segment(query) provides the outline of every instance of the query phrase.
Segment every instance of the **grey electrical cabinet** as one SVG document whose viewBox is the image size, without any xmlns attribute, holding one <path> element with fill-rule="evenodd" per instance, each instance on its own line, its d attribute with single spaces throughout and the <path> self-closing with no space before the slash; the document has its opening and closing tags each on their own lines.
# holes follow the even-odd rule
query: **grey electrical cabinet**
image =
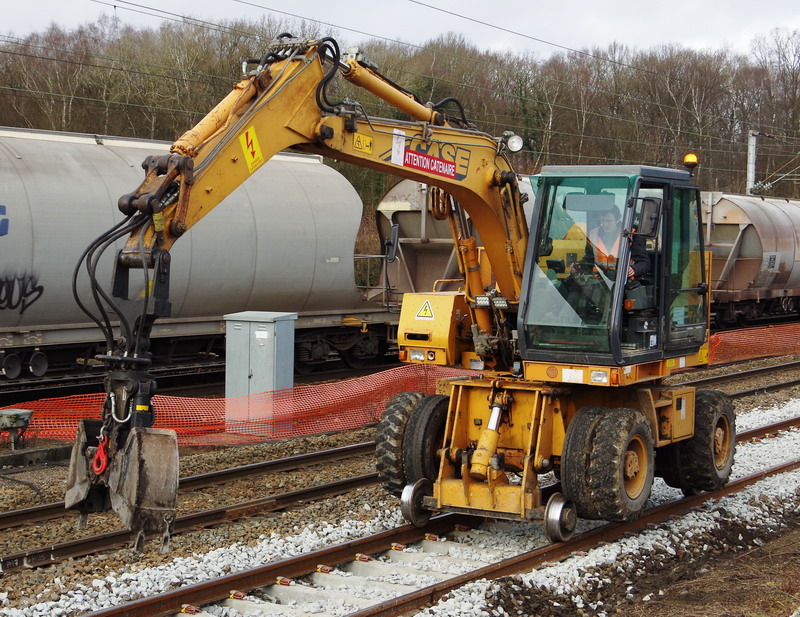
<svg viewBox="0 0 800 617">
<path fill-rule="evenodd" d="M 294 323 L 297 318 L 297 313 L 246 311 L 223 316 L 226 323 L 226 397 L 234 397 L 293 387 L 294 365 Z"/>
</svg>

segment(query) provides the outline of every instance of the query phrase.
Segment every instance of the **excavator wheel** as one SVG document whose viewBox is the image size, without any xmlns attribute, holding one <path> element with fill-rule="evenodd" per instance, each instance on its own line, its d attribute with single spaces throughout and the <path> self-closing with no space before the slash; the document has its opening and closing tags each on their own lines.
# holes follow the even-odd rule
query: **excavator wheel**
<svg viewBox="0 0 800 617">
<path fill-rule="evenodd" d="M 566 443 L 563 458 L 565 469 L 561 476 L 569 475 L 572 480 L 568 485 L 571 490 L 578 488 L 581 492 L 576 495 L 567 490 L 567 496 L 575 502 L 581 516 L 589 519 L 615 521 L 627 521 L 636 519 L 644 508 L 650 494 L 654 473 L 654 456 L 653 439 L 649 424 L 641 412 L 634 409 L 599 409 L 598 418 L 585 420 L 588 429 L 581 430 L 583 441 L 581 454 L 571 457 L 580 445 L 577 438 L 570 444 L 571 450 L 567 452 Z"/>
<path fill-rule="evenodd" d="M 427 479 L 432 483 L 437 480 L 440 463 L 438 453 L 443 444 L 450 397 L 441 395 L 431 395 L 423 398 L 413 411 L 407 425 L 403 442 L 403 458 L 407 483 L 414 483 L 420 479 Z"/>
<path fill-rule="evenodd" d="M 589 465 L 589 458 L 592 448 L 591 439 L 597 425 L 602 418 L 603 414 L 610 412 L 607 408 L 595 406 L 580 408 L 567 427 L 561 460 L 560 479 L 564 496 L 573 502 L 578 515 L 583 518 L 588 518 L 590 514 L 591 494 L 587 484 L 586 471 Z"/>
<path fill-rule="evenodd" d="M 376 445 L 376 470 L 386 490 L 393 495 L 399 496 L 407 482 L 403 462 L 403 436 L 412 410 L 423 397 L 422 393 L 414 392 L 404 392 L 394 396 L 387 405 L 382 415 L 377 428 Z"/>
<path fill-rule="evenodd" d="M 695 399 L 695 432 L 692 438 L 659 449 L 659 471 L 668 485 L 680 489 L 686 494 L 718 489 L 725 485 L 729 479 L 733 464 L 736 437 L 735 418 L 732 401 L 728 395 L 716 390 L 698 390 Z"/>
</svg>

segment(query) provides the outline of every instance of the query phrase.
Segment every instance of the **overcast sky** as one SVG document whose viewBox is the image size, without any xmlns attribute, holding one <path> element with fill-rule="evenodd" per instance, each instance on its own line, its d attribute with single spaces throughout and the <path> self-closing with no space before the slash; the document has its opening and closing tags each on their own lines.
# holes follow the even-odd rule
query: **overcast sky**
<svg viewBox="0 0 800 617">
<path fill-rule="evenodd" d="M 282 11 L 342 28 L 342 37 L 351 42 L 365 39 L 367 35 L 420 43 L 448 31 L 462 33 L 481 49 L 504 50 L 530 50 L 541 56 L 547 56 L 560 48 L 527 37 L 570 48 L 604 47 L 615 40 L 641 50 L 660 44 L 675 43 L 698 49 L 721 48 L 747 53 L 755 36 L 769 33 L 774 28 L 800 29 L 800 3 L 796 0 L 672 0 L 668 2 L 635 2 L 631 0 L 490 0 L 482 2 L 475 0 L 366 0 L 293 0 L 287 3 L 270 0 L 172 0 L 168 1 L 138 0 L 134 3 L 117 0 L 22 0 L 3 12 L 0 32 L 19 36 L 44 29 L 53 22 L 70 29 L 82 24 L 96 21 L 102 15 L 116 16 L 124 23 L 136 26 L 157 26 L 166 16 L 158 10 L 213 21 L 234 18 L 257 18 Z"/>
</svg>

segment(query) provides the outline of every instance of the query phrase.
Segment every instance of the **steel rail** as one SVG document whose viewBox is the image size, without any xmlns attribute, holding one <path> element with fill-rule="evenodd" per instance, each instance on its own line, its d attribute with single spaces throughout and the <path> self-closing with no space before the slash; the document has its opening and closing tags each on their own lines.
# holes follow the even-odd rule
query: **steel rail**
<svg viewBox="0 0 800 617">
<path fill-rule="evenodd" d="M 375 484 L 380 480 L 375 472 L 326 484 L 269 496 L 254 500 L 190 514 L 179 517 L 175 520 L 173 535 L 241 518 L 249 517 L 257 513 L 274 512 L 305 503 L 342 494 L 367 486 Z M 134 541 L 134 535 L 126 528 L 54 545 L 42 547 L 0 557 L 0 574 L 21 569 L 53 564 L 72 558 L 85 556 L 103 550 L 109 549 Z"/>
<path fill-rule="evenodd" d="M 336 565 L 352 560 L 358 553 L 371 554 L 389 549 L 392 543 L 409 544 L 421 540 L 428 533 L 443 535 L 453 531 L 457 526 L 474 523 L 475 519 L 461 514 L 444 514 L 432 518 L 424 528 L 409 525 L 353 540 L 298 556 L 263 565 L 256 568 L 235 573 L 216 579 L 183 587 L 161 594 L 144 598 L 122 605 L 107 608 L 87 614 L 93 617 L 160 617 L 179 612 L 184 604 L 205 604 L 227 598 L 233 589 L 252 589 L 273 583 L 278 576 L 293 578 L 313 572 L 319 564 Z"/>
<path fill-rule="evenodd" d="M 103 375 L 87 373 L 79 374 L 22 379 L 0 384 L 0 406 L 24 404 L 25 401 L 30 401 L 32 395 L 39 399 L 84 394 L 104 394 Z M 202 378 L 206 381 L 210 379 L 218 379 L 220 384 L 224 382 L 224 361 L 189 364 L 181 366 L 152 367 L 150 372 L 159 379 L 159 391 L 193 386 L 196 380 Z"/>
<path fill-rule="evenodd" d="M 779 370 L 785 370 L 796 369 L 800 370 L 800 361 L 793 361 L 787 363 L 771 365 L 766 367 L 761 367 L 734 373 L 728 373 L 721 375 L 690 380 L 681 384 L 695 386 L 712 383 L 731 381 L 743 378 L 751 377 Z"/>
<path fill-rule="evenodd" d="M 388 550 L 392 543 L 408 544 L 423 538 L 426 533 L 445 534 L 453 530 L 455 526 L 476 519 L 456 514 L 435 516 L 425 528 L 407 526 L 355 540 L 208 581 L 187 586 L 125 604 L 92 612 L 86 617 L 161 617 L 180 612 L 183 606 L 208 604 L 228 598 L 232 590 L 250 590 L 274 583 L 278 577 L 294 578 L 312 573 L 319 564 L 335 566 L 355 558 L 356 553 L 371 554 Z M 435 584 L 352 614 L 348 617 L 388 617 L 401 615 L 432 604 L 444 595 L 470 582 L 485 578 L 492 579 L 535 568 L 547 562 L 565 559 L 573 552 L 591 548 L 603 541 L 615 540 L 625 535 L 685 513 L 704 502 L 736 492 L 764 478 L 800 468 L 799 460 L 762 471 L 733 482 L 718 490 L 694 495 L 647 510 L 638 520 L 630 523 L 608 523 L 577 536 L 567 543 L 550 545 L 521 554 Z"/>
<path fill-rule="evenodd" d="M 767 384 L 758 387 L 728 394 L 734 398 L 741 398 L 765 393 L 800 385 L 800 378 L 775 384 Z"/>
<path fill-rule="evenodd" d="M 481 579 L 492 579 L 534 569 L 548 562 L 561 561 L 575 552 L 593 548 L 600 542 L 615 541 L 628 534 L 640 531 L 648 526 L 664 522 L 672 517 L 683 515 L 704 502 L 737 492 L 769 476 L 788 472 L 800 468 L 800 459 L 792 462 L 770 468 L 730 483 L 721 489 L 689 496 L 645 511 L 638 520 L 628 523 L 609 523 L 578 535 L 566 543 L 549 545 L 476 570 L 394 599 L 384 604 L 352 613 L 347 617 L 393 617 L 433 604 L 444 595 L 470 582 Z"/>
<path fill-rule="evenodd" d="M 328 484 L 289 492 L 182 516 L 176 520 L 174 534 L 180 533 L 253 515 L 262 512 L 275 511 L 298 504 L 340 494 L 377 483 L 379 478 L 373 473 Z M 0 557 L 0 572 L 8 572 L 22 568 L 48 565 L 70 558 L 85 556 L 94 552 L 111 548 L 130 542 L 133 536 L 126 530 L 118 530 L 68 542 L 28 550 Z M 737 441 L 741 443 L 800 426 L 800 416 L 765 426 L 753 429 L 737 434 Z M 326 461 L 337 460 L 337 454 L 349 451 L 363 453 L 372 451 L 374 442 L 366 442 L 323 452 Z M 192 481 L 199 481 L 206 476 L 211 476 L 208 481 L 212 482 L 217 478 L 227 478 L 235 469 L 186 478 Z M 298 459 L 313 459 L 312 454 L 270 461 L 280 468 Z M 244 467 L 248 476 L 256 473 L 267 464 L 259 463 Z"/>
<path fill-rule="evenodd" d="M 194 490 L 217 484 L 229 482 L 252 476 L 291 470 L 374 453 L 375 442 L 363 442 L 322 451 L 267 461 L 181 478 L 179 484 L 179 490 Z M 59 501 L 0 513 L 0 530 L 76 513 L 73 511 L 65 511 L 65 501 Z"/>
</svg>

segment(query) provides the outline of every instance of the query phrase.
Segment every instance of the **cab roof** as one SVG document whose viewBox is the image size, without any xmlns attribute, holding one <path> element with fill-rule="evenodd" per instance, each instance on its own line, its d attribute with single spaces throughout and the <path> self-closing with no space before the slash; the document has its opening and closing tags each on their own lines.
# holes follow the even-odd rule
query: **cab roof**
<svg viewBox="0 0 800 617">
<path fill-rule="evenodd" d="M 539 175 L 548 176 L 623 175 L 636 175 L 646 178 L 686 182 L 691 181 L 691 175 L 687 170 L 641 165 L 585 165 L 581 166 L 563 165 L 550 165 L 542 167 Z"/>
</svg>

